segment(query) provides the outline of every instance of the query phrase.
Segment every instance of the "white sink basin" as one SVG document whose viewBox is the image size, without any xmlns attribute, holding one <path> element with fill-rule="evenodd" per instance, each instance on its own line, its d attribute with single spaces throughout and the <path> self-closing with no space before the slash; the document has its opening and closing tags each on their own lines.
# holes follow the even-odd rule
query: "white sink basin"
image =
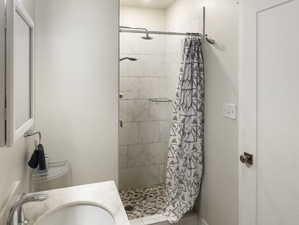
<svg viewBox="0 0 299 225">
<path fill-rule="evenodd" d="M 33 225 L 115 225 L 115 222 L 111 214 L 106 210 L 98 206 L 90 204 L 72 204 L 74 205 L 69 205 L 61 207 L 46 214 L 37 220 Z"/>
</svg>

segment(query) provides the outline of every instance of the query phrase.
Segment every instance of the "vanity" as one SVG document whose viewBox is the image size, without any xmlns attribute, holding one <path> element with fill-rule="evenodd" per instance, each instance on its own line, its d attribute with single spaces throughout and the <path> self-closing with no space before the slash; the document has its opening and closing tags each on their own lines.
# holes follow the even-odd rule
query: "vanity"
<svg viewBox="0 0 299 225">
<path fill-rule="evenodd" d="M 23 224 L 36 225 L 113 225 L 129 225 L 129 221 L 118 193 L 117 187 L 113 181 L 104 182 L 84 185 L 83 185 L 35 193 L 33 195 L 46 197 L 46 198 L 32 202 L 27 202 L 23 207 L 24 216 L 27 221 Z"/>
</svg>

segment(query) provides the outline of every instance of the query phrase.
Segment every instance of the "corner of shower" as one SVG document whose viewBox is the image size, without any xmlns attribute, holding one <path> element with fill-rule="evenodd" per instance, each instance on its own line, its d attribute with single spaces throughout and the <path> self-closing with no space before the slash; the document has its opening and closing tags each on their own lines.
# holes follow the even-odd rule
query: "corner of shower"
<svg viewBox="0 0 299 225">
<path fill-rule="evenodd" d="M 197 82 L 188 78 L 192 76 L 189 71 L 194 72 L 194 68 L 202 69 L 202 71 L 196 71 L 198 81 L 204 79 L 203 73 L 203 65 L 194 65 L 199 63 L 203 64 L 201 48 L 201 39 L 207 40 L 205 33 L 184 33 L 164 31 L 154 31 L 142 27 L 120 26 L 120 103 L 119 172 L 119 188 L 120 196 L 129 219 L 137 224 L 169 224 L 165 221 L 176 222 L 180 219 L 190 219 L 197 222 L 198 212 L 194 193 L 200 190 L 202 170 L 202 152 L 201 139 L 203 135 L 202 122 L 203 91 L 202 82 Z M 185 58 L 180 56 L 180 50 L 167 52 L 166 36 L 179 37 L 185 37 L 185 46 L 174 46 L 174 48 L 183 48 L 186 52 Z M 187 156 L 189 166 L 184 165 L 190 177 L 184 176 L 177 176 L 182 180 L 175 180 L 179 185 L 169 182 L 176 170 L 173 164 L 179 165 L 178 161 L 183 159 Z M 177 205 L 176 199 L 187 199 L 185 208 Z M 188 64 L 186 71 L 180 72 L 177 65 Z M 177 137 L 183 134 L 179 127 L 185 127 L 187 132 L 185 137 Z M 180 109 L 173 103 L 179 99 Z M 184 146 L 176 144 L 182 138 Z M 182 58 L 192 63 L 181 62 Z M 176 114 L 182 109 L 184 113 Z M 190 90 L 187 86 L 193 87 L 190 94 Z M 188 121 L 184 126 L 182 121 Z M 170 162 L 170 166 L 166 169 L 168 162 Z M 137 21 L 131 21 L 136 25 Z M 186 185 L 191 181 L 192 185 Z M 166 190 L 166 179 L 168 184 Z M 201 96 L 196 98 L 191 96 Z M 189 104 L 194 104 L 191 108 Z M 183 158 L 179 159 L 183 153 Z"/>
</svg>

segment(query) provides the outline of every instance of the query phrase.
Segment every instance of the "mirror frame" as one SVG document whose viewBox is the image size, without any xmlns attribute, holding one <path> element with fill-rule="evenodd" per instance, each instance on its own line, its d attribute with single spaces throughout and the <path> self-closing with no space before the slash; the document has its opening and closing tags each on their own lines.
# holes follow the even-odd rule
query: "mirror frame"
<svg viewBox="0 0 299 225">
<path fill-rule="evenodd" d="M 5 94 L 5 9 L 4 0 L 0 1 L 0 147 L 4 146 L 5 144 Z"/>
<path fill-rule="evenodd" d="M 22 4 L 16 0 L 8 0 L 7 3 L 7 9 L 6 42 L 6 112 L 7 116 L 6 121 L 6 144 L 9 146 L 13 145 L 20 137 L 23 137 L 24 133 L 30 129 L 34 124 L 34 59 L 34 23 Z M 14 71 L 14 25 L 15 19 L 17 15 L 21 17 L 28 26 L 30 30 L 30 82 L 30 111 L 31 117 L 20 127 L 16 129 L 15 124 L 16 119 L 15 116 L 14 98 L 15 94 L 14 81 L 15 76 Z"/>
</svg>

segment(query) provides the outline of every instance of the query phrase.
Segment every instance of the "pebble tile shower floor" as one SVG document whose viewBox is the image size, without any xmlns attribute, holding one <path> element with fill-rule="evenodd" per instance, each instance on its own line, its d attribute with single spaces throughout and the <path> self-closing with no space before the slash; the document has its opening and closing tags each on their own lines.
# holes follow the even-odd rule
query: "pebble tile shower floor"
<svg viewBox="0 0 299 225">
<path fill-rule="evenodd" d="M 158 185 L 150 187 L 140 188 L 125 190 L 120 190 L 120 196 L 127 213 L 129 219 L 131 220 L 158 214 L 162 214 L 167 205 L 166 198 L 166 194 L 165 185 Z"/>
</svg>

